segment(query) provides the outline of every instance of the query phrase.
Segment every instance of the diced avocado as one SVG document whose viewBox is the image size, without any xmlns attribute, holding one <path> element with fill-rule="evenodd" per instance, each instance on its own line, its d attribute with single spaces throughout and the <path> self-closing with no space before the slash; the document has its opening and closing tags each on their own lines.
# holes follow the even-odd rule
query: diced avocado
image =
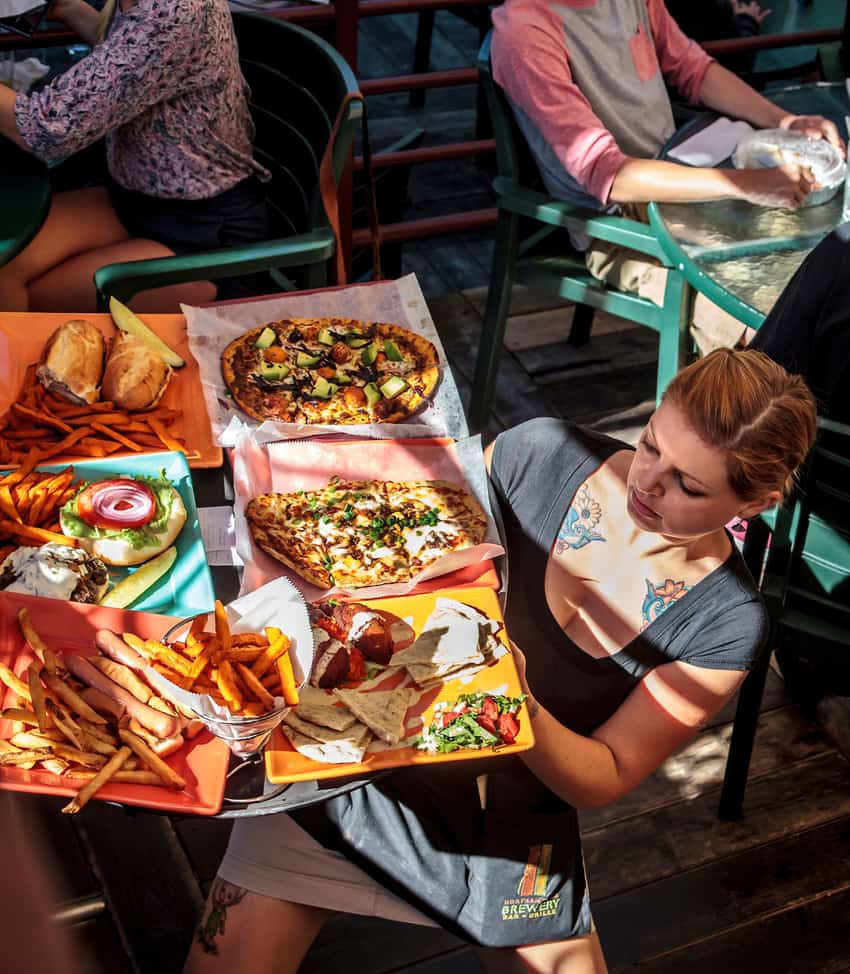
<svg viewBox="0 0 850 974">
<path fill-rule="evenodd" d="M 259 373 L 263 378 L 271 381 L 275 381 L 284 379 L 289 375 L 290 370 L 285 364 L 279 363 L 270 363 L 265 361 L 261 363 Z"/>
<path fill-rule="evenodd" d="M 370 366 L 375 363 L 378 351 L 378 346 L 374 344 L 370 344 L 365 347 L 361 353 L 361 361 L 364 366 Z"/>
<path fill-rule="evenodd" d="M 368 407 L 372 407 L 378 403 L 383 398 L 380 391 L 375 383 L 369 383 L 365 385 L 363 390 L 367 398 Z"/>
<path fill-rule="evenodd" d="M 351 377 L 341 370 L 337 370 L 336 375 L 334 381 L 340 385 L 348 385 L 352 383 Z"/>
<path fill-rule="evenodd" d="M 329 347 L 334 345 L 335 341 L 329 329 L 323 328 L 320 331 L 317 337 L 318 342 Z"/>
<path fill-rule="evenodd" d="M 325 399 L 329 399 L 335 394 L 339 387 L 337 384 L 328 381 L 319 375 L 311 392 L 311 395 L 317 398 Z"/>
<path fill-rule="evenodd" d="M 277 338 L 276 333 L 271 327 L 265 327 L 258 337 L 254 346 L 260 349 L 265 349 L 271 346 Z"/>
<path fill-rule="evenodd" d="M 362 348 L 368 344 L 369 344 L 369 340 L 356 333 L 350 333 L 345 336 L 345 341 L 348 346 L 355 349 Z"/>
<path fill-rule="evenodd" d="M 403 378 L 396 376 L 390 376 L 380 385 L 380 391 L 383 397 L 387 399 L 392 399 L 398 396 L 408 388 L 408 384 Z"/>
<path fill-rule="evenodd" d="M 390 339 L 386 339 L 384 342 L 384 350 L 388 360 L 395 362 L 401 362 L 403 358 L 395 342 Z"/>
<path fill-rule="evenodd" d="M 317 366 L 321 360 L 321 356 L 317 355 L 312 355 L 302 352 L 298 352 L 296 358 L 296 366 L 304 368 L 311 368 Z"/>
</svg>

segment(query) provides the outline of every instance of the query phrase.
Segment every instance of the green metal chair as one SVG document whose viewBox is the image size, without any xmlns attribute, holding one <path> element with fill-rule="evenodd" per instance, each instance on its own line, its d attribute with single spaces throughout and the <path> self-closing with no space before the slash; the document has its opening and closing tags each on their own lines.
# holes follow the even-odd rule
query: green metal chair
<svg viewBox="0 0 850 974">
<path fill-rule="evenodd" d="M 672 266 L 648 225 L 635 221 L 579 208 L 532 188 L 534 176 L 540 179 L 504 94 L 493 79 L 490 63 L 491 34 L 481 47 L 477 67 L 491 113 L 496 143 L 498 175 L 493 185 L 499 201 L 496 245 L 469 409 L 469 423 L 472 431 L 484 428 L 492 403 L 513 284 L 518 280 L 577 304 L 570 341 L 579 345 L 589 337 L 593 309 L 601 309 L 655 330 L 660 335 L 656 390 L 658 398 L 678 370 L 685 347 L 691 292 L 683 277 Z M 565 239 L 564 228 L 591 238 L 625 246 L 655 258 L 669 270 L 663 308 L 648 300 L 603 285 L 587 271 L 582 254 L 571 250 Z M 521 219 L 530 232 L 520 239 Z"/>
<path fill-rule="evenodd" d="M 319 190 L 319 170 L 326 151 L 331 153 L 334 181 L 338 185 L 356 133 L 362 122 L 363 105 L 353 73 L 338 52 L 323 39 L 296 25 L 250 13 L 233 14 L 241 67 L 251 90 L 250 109 L 256 126 L 255 157 L 273 174 L 266 191 L 275 239 L 243 246 L 173 257 L 113 264 L 99 268 L 95 275 L 99 306 L 106 307 L 110 295 L 126 302 L 138 291 L 195 280 L 214 280 L 263 272 L 271 274 L 270 290 L 325 286 L 328 280 L 328 265 L 337 245 Z M 281 275 L 280 268 L 287 268 L 286 278 Z"/>
<path fill-rule="evenodd" d="M 807 462 L 798 490 L 783 506 L 749 526 L 757 528 L 753 540 L 748 532 L 744 554 L 756 578 L 764 561 L 766 533 L 772 524 L 772 537 L 761 586 L 772 624 L 768 646 L 741 687 L 733 728 L 718 814 L 723 820 L 740 818 L 761 702 L 771 654 L 774 649 L 792 697 L 804 707 L 811 707 L 818 699 L 815 685 L 806 686 L 813 668 L 826 663 L 830 668 L 829 686 L 820 686 L 820 693 L 850 694 L 850 427 L 821 418 L 817 442 Z M 844 673 L 842 681 L 834 673 Z"/>
</svg>

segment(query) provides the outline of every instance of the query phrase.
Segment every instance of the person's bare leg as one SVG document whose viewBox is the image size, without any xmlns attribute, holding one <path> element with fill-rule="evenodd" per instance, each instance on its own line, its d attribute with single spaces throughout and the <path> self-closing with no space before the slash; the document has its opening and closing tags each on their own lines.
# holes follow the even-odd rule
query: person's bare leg
<svg viewBox="0 0 850 974">
<path fill-rule="evenodd" d="M 210 893 L 200 925 L 185 965 L 183 974 L 296 974 L 303 958 L 324 924 L 331 915 L 330 911 L 279 900 L 253 893 L 217 877 Z"/>
<path fill-rule="evenodd" d="M 174 256 L 173 251 L 158 242 L 142 239 L 128 239 L 73 256 L 29 283 L 29 308 L 35 311 L 95 312 L 96 308 L 96 293 L 93 281 L 95 272 L 101 267 L 114 263 Z M 216 286 L 209 281 L 196 281 L 140 292 L 130 303 L 134 310 L 151 313 L 166 313 L 179 312 L 179 303 L 198 304 L 215 300 Z"/>
<path fill-rule="evenodd" d="M 102 188 L 92 188 L 57 194 L 53 197 L 47 219 L 37 235 L 19 255 L 0 269 L 0 310 L 13 311 L 30 311 L 29 283 L 47 273 L 52 268 L 79 254 L 127 240 L 129 236 L 113 210 L 106 190 Z M 66 303 L 65 310 L 85 310 L 74 309 Z"/>
<path fill-rule="evenodd" d="M 496 950 L 492 949 L 476 951 L 485 974 L 609 974 L 596 932 L 588 936 L 562 941 L 517 948 Z"/>
</svg>

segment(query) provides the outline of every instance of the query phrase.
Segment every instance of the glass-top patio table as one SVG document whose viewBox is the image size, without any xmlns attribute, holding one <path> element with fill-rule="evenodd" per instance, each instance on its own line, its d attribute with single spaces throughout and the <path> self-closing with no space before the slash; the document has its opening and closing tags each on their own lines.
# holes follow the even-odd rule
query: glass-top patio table
<svg viewBox="0 0 850 974">
<path fill-rule="evenodd" d="M 32 240 L 46 218 L 50 202 L 50 186 L 47 166 L 31 154 L 26 152 L 10 141 L 0 136 L 0 267 L 9 262 Z"/>
<path fill-rule="evenodd" d="M 748 326 L 757 329 L 807 254 L 842 220 L 842 192 L 825 204 L 794 211 L 754 206 L 742 201 L 677 204 L 649 204 L 649 220 L 664 250 L 693 287 Z M 770 100 L 795 114 L 820 114 L 832 120 L 846 138 L 844 118 L 850 113 L 850 101 L 844 84 L 819 84 L 793 86 L 766 93 Z M 679 130 L 661 152 L 663 159 L 669 150 L 717 117 L 712 114 L 693 120 Z M 728 159 L 720 165 L 732 166 Z"/>
</svg>

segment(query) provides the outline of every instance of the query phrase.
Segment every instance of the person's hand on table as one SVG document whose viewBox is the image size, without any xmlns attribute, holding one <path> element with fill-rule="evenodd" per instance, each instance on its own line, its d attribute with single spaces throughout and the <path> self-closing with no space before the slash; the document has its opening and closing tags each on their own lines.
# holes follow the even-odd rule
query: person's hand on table
<svg viewBox="0 0 850 974">
<path fill-rule="evenodd" d="M 799 208 L 816 183 L 811 169 L 794 164 L 786 164 L 781 166 L 755 170 L 751 169 L 738 171 L 731 177 L 739 189 L 742 198 L 754 205 L 792 209 Z"/>
<path fill-rule="evenodd" d="M 839 149 L 845 158 L 847 154 L 845 143 L 841 138 L 835 123 L 819 115 L 786 115 L 779 121 L 779 127 L 786 130 L 799 132 L 812 139 L 825 139 Z"/>
</svg>

